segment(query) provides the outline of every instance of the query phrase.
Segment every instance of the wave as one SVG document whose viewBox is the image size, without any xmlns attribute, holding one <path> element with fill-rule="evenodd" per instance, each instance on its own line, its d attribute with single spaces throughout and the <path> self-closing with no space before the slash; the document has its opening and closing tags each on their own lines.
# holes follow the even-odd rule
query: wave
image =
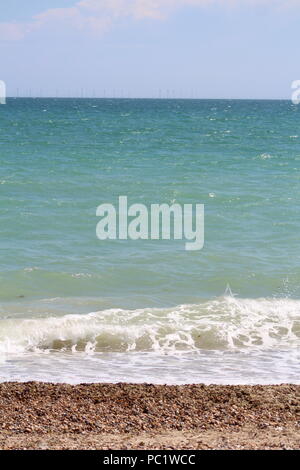
<svg viewBox="0 0 300 470">
<path fill-rule="evenodd" d="M 240 299 L 228 296 L 194 305 L 182 305 L 166 309 L 150 308 L 131 310 L 111 309 L 85 314 L 71 314 L 63 316 L 49 316 L 45 318 L 23 318 L 5 319 L 0 321 L 0 354 L 61 351 L 110 352 L 150 351 L 166 354 L 174 354 L 193 351 L 210 350 L 234 350 L 247 348 L 256 349 L 272 349 L 293 348 L 300 345 L 300 301 L 289 299 Z"/>
</svg>

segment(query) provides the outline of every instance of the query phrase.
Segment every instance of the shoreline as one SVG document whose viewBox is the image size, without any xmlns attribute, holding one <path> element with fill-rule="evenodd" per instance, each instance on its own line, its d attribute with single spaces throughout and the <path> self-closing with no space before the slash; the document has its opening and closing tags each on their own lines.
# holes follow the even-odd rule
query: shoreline
<svg viewBox="0 0 300 470">
<path fill-rule="evenodd" d="M 300 385 L 285 384 L 279 385 L 161 385 L 120 383 L 116 384 L 90 384 L 74 385 L 33 382 L 20 383 L 14 382 L 0 383 L 0 449 L 183 449 L 300 449 Z"/>
</svg>

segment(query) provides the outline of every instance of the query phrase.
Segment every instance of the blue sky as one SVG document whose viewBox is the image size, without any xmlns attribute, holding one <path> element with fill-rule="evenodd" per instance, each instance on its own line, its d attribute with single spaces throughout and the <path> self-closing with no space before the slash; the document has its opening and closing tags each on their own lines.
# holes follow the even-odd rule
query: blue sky
<svg viewBox="0 0 300 470">
<path fill-rule="evenodd" d="M 291 81 L 300 79 L 299 44 L 300 0 L 78 0 L 10 0 L 1 6 L 0 25 L 0 51 L 1 55 L 0 78 L 6 82 L 8 95 L 33 96 L 102 96 L 230 98 L 291 98 Z"/>
</svg>

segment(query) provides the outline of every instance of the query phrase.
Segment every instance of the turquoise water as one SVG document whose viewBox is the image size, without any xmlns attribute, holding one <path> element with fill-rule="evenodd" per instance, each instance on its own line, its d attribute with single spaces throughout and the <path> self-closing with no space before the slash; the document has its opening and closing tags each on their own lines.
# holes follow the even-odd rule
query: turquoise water
<svg viewBox="0 0 300 470">
<path fill-rule="evenodd" d="M 232 383 L 299 381 L 300 306 L 299 219 L 300 185 L 300 108 L 287 101 L 48 99 L 8 99 L 7 105 L 0 107 L 0 264 L 0 376 L 7 380 L 104 381 L 124 380 L 180 383 L 197 381 Z M 119 195 L 126 195 L 130 203 L 205 204 L 205 245 L 201 251 L 187 252 L 182 240 L 121 240 L 99 241 L 96 236 L 96 206 L 107 202 L 117 205 Z"/>
</svg>

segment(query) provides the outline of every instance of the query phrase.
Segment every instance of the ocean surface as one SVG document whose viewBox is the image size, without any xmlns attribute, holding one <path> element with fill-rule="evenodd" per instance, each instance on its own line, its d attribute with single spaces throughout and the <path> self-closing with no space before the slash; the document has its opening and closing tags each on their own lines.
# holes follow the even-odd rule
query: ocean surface
<svg viewBox="0 0 300 470">
<path fill-rule="evenodd" d="M 71 383 L 90 382 L 214 383 L 300 383 L 300 107 L 286 101 L 62 99 L 21 99 L 10 99 L 0 107 L 0 381 L 40 380 Z M 119 195 L 127 195 L 129 203 L 205 204 L 205 245 L 201 251 L 186 252 L 182 240 L 99 240 L 96 236 L 96 208 L 103 203 L 117 204 Z"/>
</svg>

